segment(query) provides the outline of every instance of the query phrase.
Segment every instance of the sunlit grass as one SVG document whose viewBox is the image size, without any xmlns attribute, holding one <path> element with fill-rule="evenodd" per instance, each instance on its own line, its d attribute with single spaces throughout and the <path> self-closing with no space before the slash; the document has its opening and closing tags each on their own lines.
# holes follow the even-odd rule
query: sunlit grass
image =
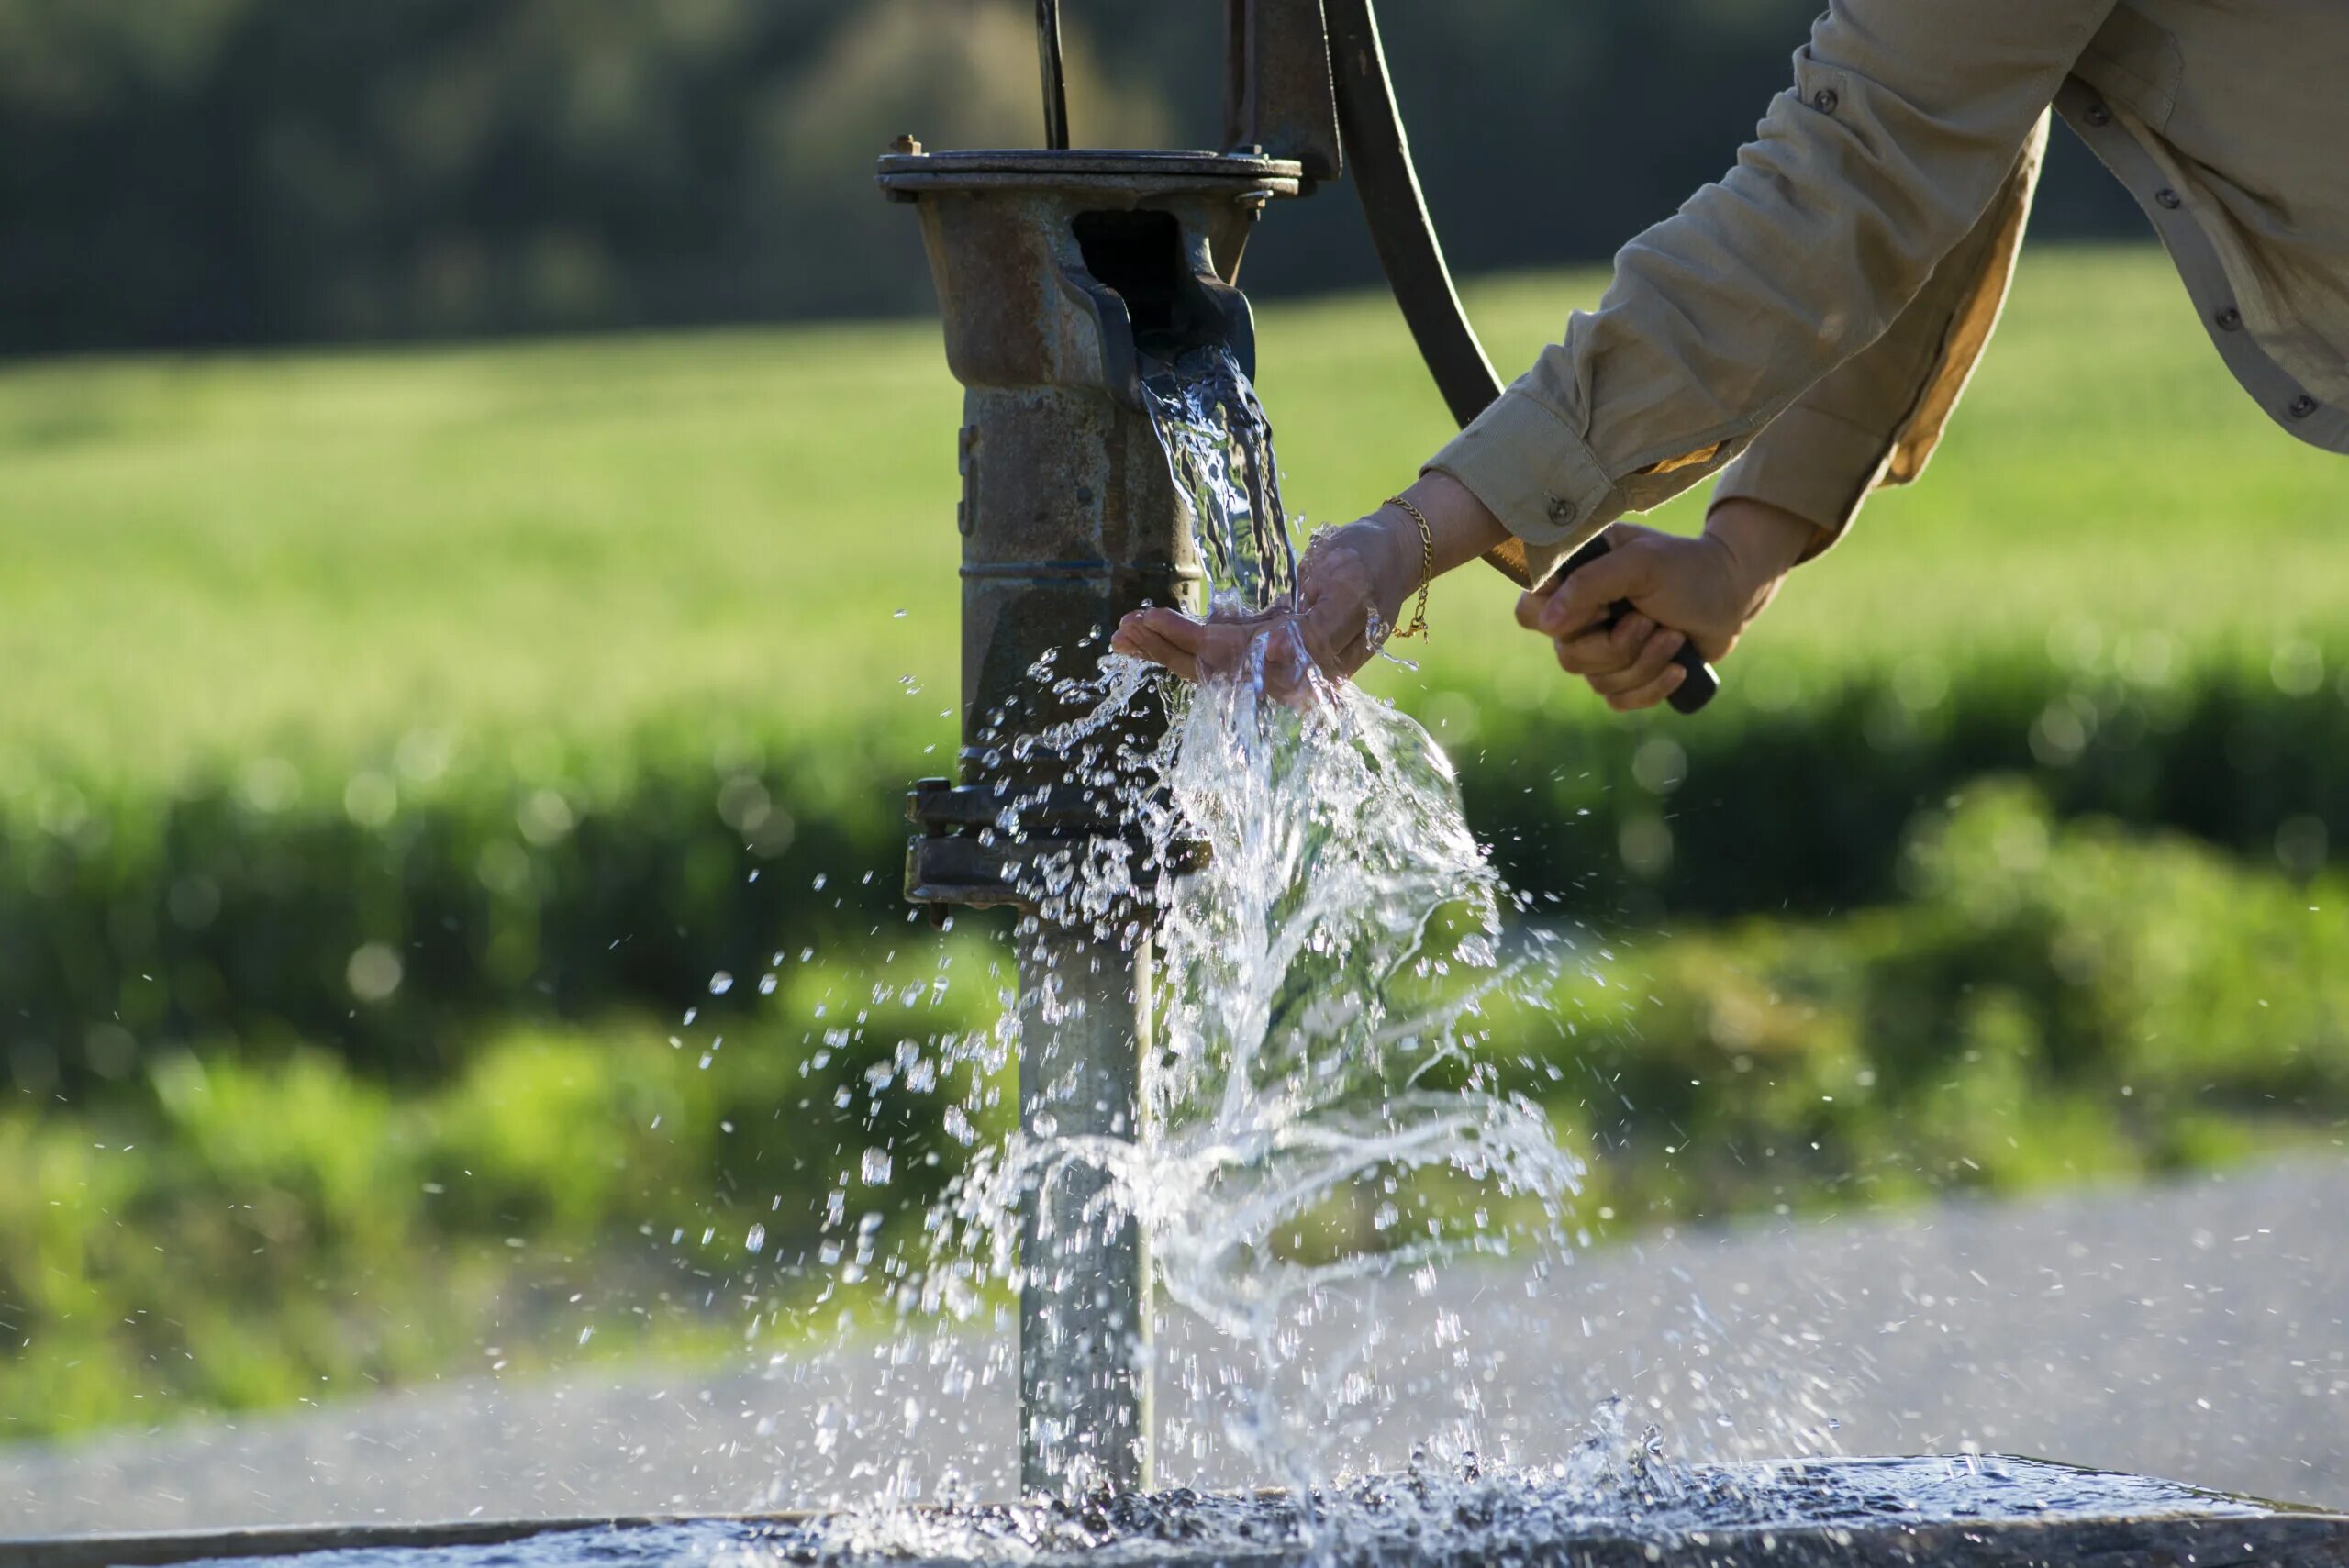
<svg viewBox="0 0 2349 1568">
<path fill-rule="evenodd" d="M 796 735 L 885 727 L 940 740 L 954 688 L 956 390 L 929 322 L 432 350 L 58 363 L 0 371 L 0 664 L 9 674 L 0 750 L 17 766 L 132 782 L 273 751 L 337 762 L 375 755 L 419 727 L 492 749 L 551 738 L 589 746 L 693 714 Z M 2278 432 L 2232 385 L 2154 250 L 2073 250 L 2030 255 L 2004 329 L 1924 484 L 1876 500 L 1849 545 L 1803 572 L 1739 662 L 1751 679 L 1773 661 L 1837 671 L 1905 657 L 2162 637 L 2177 646 L 2322 629 L 2349 604 L 2336 532 L 2349 504 L 2349 469 Z M 1448 428 L 1390 303 L 1372 295 L 1263 310 L 1262 373 L 1296 504 L 1315 522 L 1351 517 L 1405 482 Z M 1440 586 L 1428 678 L 1590 715 L 1508 620 L 1510 590 L 1480 571 Z M 1469 293 L 1497 363 L 1520 366 L 1603 281 L 1588 272 L 1486 282 Z M 1689 526 L 1693 498 L 1664 519 Z"/>
</svg>

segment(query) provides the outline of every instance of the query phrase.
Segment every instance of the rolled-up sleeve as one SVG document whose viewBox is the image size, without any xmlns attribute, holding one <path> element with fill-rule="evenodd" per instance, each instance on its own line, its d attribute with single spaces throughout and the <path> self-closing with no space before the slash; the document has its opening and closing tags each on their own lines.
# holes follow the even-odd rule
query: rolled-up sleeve
<svg viewBox="0 0 2349 1568">
<path fill-rule="evenodd" d="M 1732 171 L 1618 253 L 1611 284 L 1596 310 L 1574 316 L 1562 340 L 1427 465 L 1464 483 L 1515 536 L 1515 562 L 1552 561 L 1623 514 L 1649 509 L 1722 468 L 1831 372 L 1887 336 L 2008 187 L 2066 75 L 2117 0 L 1835 0 L 1795 60 L 1795 85 L 1776 98 Z M 1787 432 L 1791 442 L 1829 417 L 1807 410 Z M 1862 462 L 1865 438 L 1856 431 L 1842 439 L 1848 465 Z"/>
<path fill-rule="evenodd" d="M 1881 338 L 1818 382 L 1765 428 L 1720 475 L 1712 503 L 1748 498 L 1766 503 L 1811 522 L 1820 532 L 1809 555 L 1816 555 L 1842 536 L 1873 489 L 1909 483 L 1922 473 L 1990 338 L 2005 302 L 2045 152 L 2050 120 L 2042 117 L 2000 191 L 1969 234 L 1941 261 L 1925 287 Z"/>
</svg>

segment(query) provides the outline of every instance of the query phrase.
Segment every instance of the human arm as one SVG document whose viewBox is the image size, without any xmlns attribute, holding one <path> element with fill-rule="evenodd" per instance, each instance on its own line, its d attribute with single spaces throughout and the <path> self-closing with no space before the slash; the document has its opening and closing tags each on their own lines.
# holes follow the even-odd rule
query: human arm
<svg viewBox="0 0 2349 1568">
<path fill-rule="evenodd" d="M 2020 247 L 2046 144 L 2047 121 L 2041 119 L 2000 191 L 1966 237 L 1938 265 L 1927 285 L 1880 339 L 1825 377 L 1762 432 L 1717 483 L 1702 540 L 1688 540 L 1619 524 L 1614 565 L 1577 573 L 1571 591 L 1530 592 L 1519 604 L 1520 623 L 1553 639 L 1557 662 L 1620 711 L 1650 706 L 1667 698 L 1682 678 L 1669 661 L 1686 640 L 1716 662 L 1727 654 L 1746 625 L 1773 599 L 1787 570 L 1830 547 L 1848 528 L 1872 489 L 1909 483 L 1920 474 L 1997 322 Z M 1593 625 L 1620 598 L 1636 611 L 1608 631 Z"/>
<path fill-rule="evenodd" d="M 1820 531 L 1808 553 L 1816 554 L 1842 537 L 1873 490 L 1908 484 L 1920 476 L 1994 330 L 2012 277 L 2047 147 L 2049 122 L 2044 116 L 2034 127 L 2006 181 L 1970 232 L 1940 261 L 1924 289 L 1876 341 L 1809 388 L 1722 473 L 1712 495 L 1715 510 L 1733 501 L 1760 501 L 1812 521 Z"/>
<path fill-rule="evenodd" d="M 1460 479 L 1509 530 L 1523 580 L 1540 581 L 1546 567 L 1618 517 L 1651 507 L 1734 460 L 1781 414 L 1896 328 L 2012 183 L 2058 85 L 2112 8 L 2113 0 L 1837 0 L 1796 59 L 1796 88 L 1777 98 L 1733 171 L 1623 250 L 1607 296 L 1430 464 Z"/>
<path fill-rule="evenodd" d="M 1625 248 L 1598 309 L 1574 317 L 1563 339 L 1428 464 L 1423 478 L 1450 477 L 1477 501 L 1495 562 L 1525 585 L 1539 584 L 1573 549 L 1623 514 L 1650 508 L 1750 450 L 1755 458 L 1729 475 L 1724 500 L 1747 500 L 1815 522 L 1810 550 L 1832 539 L 1871 483 L 1914 474 L 1976 350 L 1943 355 L 1943 332 L 1969 314 L 1951 303 L 2000 297 L 2014 239 L 1998 204 L 2026 204 L 2048 103 L 2115 0 L 1836 0 L 1796 60 L 1796 87 L 1777 98 L 1732 172 Z M 1357 536 L 1334 551 L 1364 568 L 1330 576 L 1363 590 L 1347 620 L 1375 601 L 1390 625 L 1402 594 L 1390 558 Z M 1857 438 L 1836 428 L 1842 410 L 1874 398 Z M 1898 405 L 1884 394 L 1906 376 L 1917 395 Z M 1813 395 L 1776 436 L 1768 428 L 1808 393 Z M 1700 649 L 1723 628 L 1698 628 Z"/>
</svg>

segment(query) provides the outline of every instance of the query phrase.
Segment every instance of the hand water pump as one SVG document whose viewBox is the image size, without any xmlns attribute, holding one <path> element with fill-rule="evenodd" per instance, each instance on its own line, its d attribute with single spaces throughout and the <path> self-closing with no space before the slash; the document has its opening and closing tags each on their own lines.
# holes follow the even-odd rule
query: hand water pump
<svg viewBox="0 0 2349 1568">
<path fill-rule="evenodd" d="M 1047 147 L 1038 150 L 926 152 L 908 136 L 880 160 L 877 181 L 890 198 L 917 207 L 943 319 L 949 367 L 967 390 L 960 439 L 963 743 L 959 780 L 924 780 L 912 794 L 907 896 L 933 907 L 1007 906 L 1028 911 L 1019 940 L 1022 1125 L 1070 1136 L 1135 1137 L 1140 1061 L 1150 1026 L 1149 944 L 1038 917 L 1033 870 L 1096 839 L 1122 836 L 1056 753 L 1008 744 L 1067 717 L 1031 671 L 1041 658 L 1098 648 L 1121 615 L 1146 603 L 1197 606 L 1204 573 L 1144 405 L 1139 350 L 1220 341 L 1254 374 L 1252 313 L 1234 283 L 1245 239 L 1267 205 L 1351 172 L 1394 294 L 1452 412 L 1464 424 L 1499 395 L 1497 378 L 1463 313 L 1426 212 L 1386 72 L 1371 0 L 1225 0 L 1227 61 L 1223 147 L 1216 152 L 1072 150 L 1063 94 L 1058 0 L 1038 0 Z M 1100 1181 L 1079 1174 L 1030 1201 L 1021 1234 L 1020 1381 L 1022 1485 L 1044 1493 L 1147 1485 L 1150 1470 L 1150 1330 L 1143 1250 L 1132 1223 L 1080 1220 Z M 1012 799 L 1023 803 L 1018 843 L 992 828 Z M 1495 561 L 1523 579 L 1522 553 Z"/>
</svg>

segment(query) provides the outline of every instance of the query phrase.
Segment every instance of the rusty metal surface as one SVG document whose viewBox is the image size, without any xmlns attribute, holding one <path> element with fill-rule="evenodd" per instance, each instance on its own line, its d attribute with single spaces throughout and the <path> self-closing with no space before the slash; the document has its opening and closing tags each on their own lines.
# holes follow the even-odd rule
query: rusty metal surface
<svg viewBox="0 0 2349 1568">
<path fill-rule="evenodd" d="M 1091 1161 L 1071 1161 L 1044 1174 L 1021 1213 L 1019 1318 L 1021 1490 L 1030 1496 L 1089 1492 L 1103 1485 L 1130 1493 L 1153 1485 L 1152 1330 L 1145 1241 L 1132 1209 L 1101 1201 L 1112 1184 L 1108 1172 Z M 1041 923 L 1017 939 L 1019 983 L 1019 1092 L 1022 1127 L 1062 1138 L 1131 1140 L 1138 1136 L 1141 1060 L 1150 1047 L 1152 963 L 1146 942 L 1129 951 L 1068 929 Z"/>
<path fill-rule="evenodd" d="M 949 366 L 967 390 L 956 455 L 963 487 L 956 523 L 963 539 L 964 784 L 1007 783 L 1025 792 L 1057 784 L 1063 762 L 1039 750 L 1015 757 L 1012 740 L 1072 717 L 1029 672 L 1049 653 L 1071 674 L 1100 651 L 1119 616 L 1143 604 L 1195 604 L 1203 576 L 1188 520 L 1141 403 L 1140 338 L 1224 341 L 1252 361 L 1252 328 L 1245 301 L 1230 284 L 1259 203 L 1297 178 L 1295 165 L 1270 159 L 1205 154 L 974 152 L 893 155 L 880 161 L 882 187 L 914 198 L 939 295 Z M 915 847 L 915 883 L 928 897 L 952 885 L 935 873 L 968 862 L 967 850 Z M 999 902 L 1002 878 L 981 878 L 973 901 Z"/>
<path fill-rule="evenodd" d="M 978 786 L 955 786 L 947 779 L 918 780 L 907 801 L 907 819 L 928 831 L 996 827 L 1013 809 L 1024 827 L 1049 832 L 1093 830 L 1118 823 L 1115 803 L 1104 798 L 1101 791 L 1086 786 L 1063 784 L 1023 795 L 1002 783 Z"/>
<path fill-rule="evenodd" d="M 1146 1557 L 1162 1568 L 1304 1568 L 1334 1562 L 1364 1568 L 1472 1568 L 1502 1560 L 1534 1568 L 2180 1568 L 2232 1562 L 2277 1568 L 2342 1568 L 2349 1563 L 2349 1517 L 2179 1488 L 2176 1505 L 2156 1509 L 2019 1507 L 2009 1497 L 1970 1518 L 1908 1517 L 1891 1496 L 1885 1509 L 1854 1517 L 1729 1518 L 1710 1527 L 1692 1519 L 1663 1530 L 1634 1518 L 1596 1518 L 1553 1535 L 1494 1542 L 1466 1518 L 1458 1529 L 1367 1543 L 1335 1554 L 1283 1539 L 1195 1541 L 1174 1529 L 1154 1540 L 1147 1533 L 1153 1506 L 1166 1508 L 1175 1527 L 1200 1498 L 1174 1495 L 1143 1507 L 1137 1534 L 1107 1540 L 1097 1556 Z M 841 1553 L 821 1514 L 726 1515 L 477 1521 L 422 1526 L 300 1527 L 184 1534 L 0 1540 L 0 1568 L 167 1568 L 179 1563 L 359 1551 L 410 1562 L 484 1561 L 483 1547 L 504 1547 L 506 1559 L 543 1563 L 647 1565 L 704 1559 L 732 1548 L 779 1561 L 974 1568 L 992 1563 L 1075 1564 L 1097 1553 L 1034 1550 L 1008 1531 L 998 1551 L 974 1541 L 946 1559 L 884 1549 Z M 1914 1470 L 1921 1462 L 1859 1458 L 1810 1461 L 1802 1470 L 1829 1483 L 1866 1488 L 1872 1470 Z M 1733 1492 L 1783 1485 L 1784 1467 L 1743 1464 L 1698 1473 Z M 2061 1476 L 2067 1468 L 1992 1456 L 1982 1462 Z M 1260 1492 L 1252 1502 L 1259 1511 L 1285 1509 L 1281 1493 Z M 964 1540 L 972 1540 L 968 1511 L 959 1521 Z"/>
<path fill-rule="evenodd" d="M 477 1520 L 393 1526 L 278 1526 L 185 1533 L 144 1533 L 0 1540 L 0 1568 L 159 1568 L 184 1562 L 283 1557 L 358 1550 L 429 1551 L 464 1547 L 499 1546 L 564 1529 L 634 1529 L 685 1521 L 651 1516 L 551 1520 L 540 1519 Z"/>
<path fill-rule="evenodd" d="M 882 155 L 876 165 L 876 180 L 886 189 L 942 189 L 976 175 L 997 176 L 996 183 L 1015 182 L 1031 189 L 1057 188 L 1067 183 L 1124 180 L 1167 193 L 1207 185 L 1254 183 L 1275 186 L 1277 194 L 1290 195 L 1306 172 L 1301 164 L 1293 159 L 1241 152 L 1146 150 L 951 150 Z"/>
<path fill-rule="evenodd" d="M 1226 0 L 1226 79 L 1222 145 L 1230 150 L 1253 148 L 1276 158 L 1297 160 L 1308 182 L 1340 178 L 1343 162 L 1328 35 L 1320 0 Z"/>
<path fill-rule="evenodd" d="M 905 879 L 907 899 L 917 903 L 979 907 L 1033 908 L 1049 873 L 1096 838 L 1121 836 L 1126 830 L 1095 792 L 1069 785 L 1049 786 L 1023 794 L 1001 777 L 983 784 L 957 785 L 944 777 L 920 780 L 907 796 L 907 817 L 922 831 L 909 840 Z M 1022 836 L 1015 840 L 1001 835 L 997 827 L 1017 802 Z"/>
<path fill-rule="evenodd" d="M 1133 358 L 1134 328 L 1124 304 L 1114 296 L 1119 280 L 1097 278 L 1074 228 L 1084 215 L 1163 215 L 1179 236 L 1170 266 L 1210 293 L 1231 288 L 1249 234 L 1264 202 L 1278 194 L 1277 183 L 1155 168 L 1130 168 L 1114 173 L 1076 167 L 1026 173 L 1002 161 L 971 161 L 952 170 L 888 167 L 947 154 L 884 159 L 883 188 L 912 198 L 921 223 L 944 324 L 949 367 L 966 387 L 1030 395 L 1031 403 L 1074 389 L 1107 391 L 1138 412 L 1141 405 Z M 1217 335 L 1233 339 L 1245 362 L 1253 357 L 1245 302 L 1233 291 L 1198 311 L 1221 317 Z"/>
<path fill-rule="evenodd" d="M 908 841 L 905 883 L 908 899 L 918 904 L 1035 909 L 1042 889 L 1091 841 L 1106 838 L 1122 840 L 1127 865 L 1135 868 L 1134 886 L 1119 909 L 1103 916 L 1118 925 L 1152 918 L 1151 890 L 1162 867 L 1179 873 L 1196 871 L 1207 863 L 1208 845 L 1184 841 L 1166 851 L 1120 818 L 1119 807 L 1096 788 L 1060 784 L 1020 794 L 1003 779 L 982 784 L 958 785 L 947 778 L 920 779 L 907 796 L 907 817 L 921 832 Z M 1015 840 L 999 831 L 1008 815 L 1015 812 L 1020 836 Z"/>
</svg>

